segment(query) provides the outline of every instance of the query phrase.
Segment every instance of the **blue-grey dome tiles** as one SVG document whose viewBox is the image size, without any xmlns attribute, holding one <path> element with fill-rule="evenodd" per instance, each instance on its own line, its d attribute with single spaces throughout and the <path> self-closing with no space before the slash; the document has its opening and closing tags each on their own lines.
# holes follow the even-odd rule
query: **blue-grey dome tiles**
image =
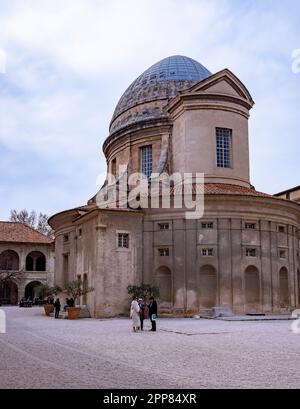
<svg viewBox="0 0 300 409">
<path fill-rule="evenodd" d="M 120 99 L 113 114 L 112 122 L 121 114 L 133 107 L 142 103 L 165 99 L 168 100 L 176 95 L 180 91 L 189 88 L 196 83 L 212 75 L 210 71 L 205 68 L 202 64 L 188 57 L 175 55 L 164 59 L 158 62 L 149 68 L 134 81 L 127 89 Z M 150 118 L 163 116 L 160 109 L 156 109 L 148 111 L 145 111 L 136 113 L 133 118 L 130 114 L 128 118 L 123 118 L 115 123 L 111 129 L 111 133 L 130 123 Z"/>
</svg>

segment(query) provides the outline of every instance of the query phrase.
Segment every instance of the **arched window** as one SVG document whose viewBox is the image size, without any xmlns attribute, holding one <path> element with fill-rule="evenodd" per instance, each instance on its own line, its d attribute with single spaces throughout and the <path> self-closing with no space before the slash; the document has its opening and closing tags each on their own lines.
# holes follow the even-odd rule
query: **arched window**
<svg viewBox="0 0 300 409">
<path fill-rule="evenodd" d="M 287 271 L 286 267 L 282 267 L 279 272 L 279 298 L 280 308 L 284 308 L 288 307 L 290 303 L 289 290 L 288 273 L 288 269 Z"/>
<path fill-rule="evenodd" d="M 34 252 L 29 253 L 26 258 L 26 271 L 45 271 L 46 269 L 46 259 L 45 255 L 41 252 L 37 251 L 32 251 Z"/>
<path fill-rule="evenodd" d="M 161 302 L 171 303 L 172 301 L 172 280 L 171 271 L 168 267 L 164 266 L 161 266 L 157 271 L 156 275 L 157 277 L 157 284 L 159 288 L 160 293 L 159 297 Z"/>
<path fill-rule="evenodd" d="M 0 254 L 0 270 L 4 270 L 17 271 L 19 270 L 19 257 L 17 253 L 15 251 L 11 250 L 6 250 Z"/>
<path fill-rule="evenodd" d="M 216 271 L 214 267 L 210 265 L 205 265 L 200 268 L 199 283 L 199 300 L 200 308 L 211 308 L 217 305 L 217 278 Z"/>
<path fill-rule="evenodd" d="M 260 284 L 259 273 L 258 269 L 254 266 L 248 266 L 245 271 L 245 306 L 246 312 L 258 312 L 260 309 Z"/>
</svg>

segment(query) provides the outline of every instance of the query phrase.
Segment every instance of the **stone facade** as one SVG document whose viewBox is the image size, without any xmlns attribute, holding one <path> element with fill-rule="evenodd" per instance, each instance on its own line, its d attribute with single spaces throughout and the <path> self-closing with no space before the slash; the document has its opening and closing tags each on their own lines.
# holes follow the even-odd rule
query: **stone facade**
<svg viewBox="0 0 300 409">
<path fill-rule="evenodd" d="M 229 307 L 237 314 L 255 312 L 274 313 L 285 312 L 299 307 L 300 290 L 299 259 L 300 205 L 289 197 L 277 197 L 256 191 L 250 183 L 249 172 L 248 123 L 250 109 L 254 103 L 249 92 L 237 77 L 227 69 L 212 75 L 206 70 L 204 75 L 200 64 L 185 57 L 184 64 L 191 67 L 169 72 L 164 63 L 158 63 L 143 74 L 128 88 L 117 107 L 110 125 L 110 134 L 103 146 L 107 162 L 108 175 L 105 185 L 109 189 L 118 186 L 119 166 L 123 166 L 130 175 L 141 170 L 141 148 L 150 146 L 152 173 L 192 173 L 191 190 L 195 189 L 195 172 L 204 172 L 204 214 L 202 218 L 190 220 L 186 218 L 186 208 L 175 208 L 173 195 L 169 209 L 149 207 L 133 210 L 130 203 L 123 209 L 118 201 L 114 208 L 100 209 L 97 205 L 97 196 L 88 201 L 88 205 L 62 212 L 52 217 L 49 222 L 56 232 L 55 251 L 55 282 L 62 286 L 69 280 L 79 276 L 96 289 L 80 302 L 88 305 L 93 317 L 110 316 L 128 312 L 127 285 L 145 283 L 158 285 L 160 289 L 159 309 L 173 313 L 195 314 L 215 306 Z M 217 161 L 216 129 L 228 131 L 228 166 L 221 166 Z M 180 57 L 169 57 L 168 65 L 182 67 Z M 178 80 L 170 80 L 167 76 L 178 74 Z M 175 184 L 171 194 L 179 187 Z M 117 178 L 117 182 L 112 178 L 111 173 Z"/>
</svg>

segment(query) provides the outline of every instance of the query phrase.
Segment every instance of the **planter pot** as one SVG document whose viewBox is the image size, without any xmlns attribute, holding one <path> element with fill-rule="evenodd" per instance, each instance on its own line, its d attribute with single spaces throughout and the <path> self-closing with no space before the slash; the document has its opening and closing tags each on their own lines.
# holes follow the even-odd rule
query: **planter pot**
<svg viewBox="0 0 300 409">
<path fill-rule="evenodd" d="M 52 304 L 44 304 L 44 307 L 45 313 L 47 316 L 51 315 L 49 314 L 54 312 L 54 305 Z"/>
<path fill-rule="evenodd" d="M 75 319 L 79 318 L 81 309 L 80 307 L 68 307 L 67 310 L 68 315 L 68 319 Z"/>
</svg>

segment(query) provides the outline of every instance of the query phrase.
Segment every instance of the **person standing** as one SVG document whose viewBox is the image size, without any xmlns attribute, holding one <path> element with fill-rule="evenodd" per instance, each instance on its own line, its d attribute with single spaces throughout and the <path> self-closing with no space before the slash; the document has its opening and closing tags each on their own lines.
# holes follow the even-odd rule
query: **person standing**
<svg viewBox="0 0 300 409">
<path fill-rule="evenodd" d="M 149 298 L 150 303 L 149 303 L 148 307 L 149 311 L 149 316 L 151 323 L 152 326 L 151 331 L 156 331 L 156 327 L 157 311 L 157 303 L 154 298 L 153 296 Z"/>
<path fill-rule="evenodd" d="M 60 301 L 59 298 L 57 298 L 54 304 L 55 312 L 55 318 L 57 319 L 59 318 L 59 314 L 61 307 Z"/>
<path fill-rule="evenodd" d="M 145 304 L 142 298 L 139 298 L 138 302 L 140 310 L 139 312 L 140 318 L 140 323 L 141 331 L 143 331 L 143 324 L 145 317 Z"/>
<path fill-rule="evenodd" d="M 132 318 L 133 331 L 135 332 L 140 329 L 140 314 L 139 316 L 140 308 L 137 299 L 138 298 L 134 296 L 131 305 L 130 314 L 131 320 Z"/>
</svg>

